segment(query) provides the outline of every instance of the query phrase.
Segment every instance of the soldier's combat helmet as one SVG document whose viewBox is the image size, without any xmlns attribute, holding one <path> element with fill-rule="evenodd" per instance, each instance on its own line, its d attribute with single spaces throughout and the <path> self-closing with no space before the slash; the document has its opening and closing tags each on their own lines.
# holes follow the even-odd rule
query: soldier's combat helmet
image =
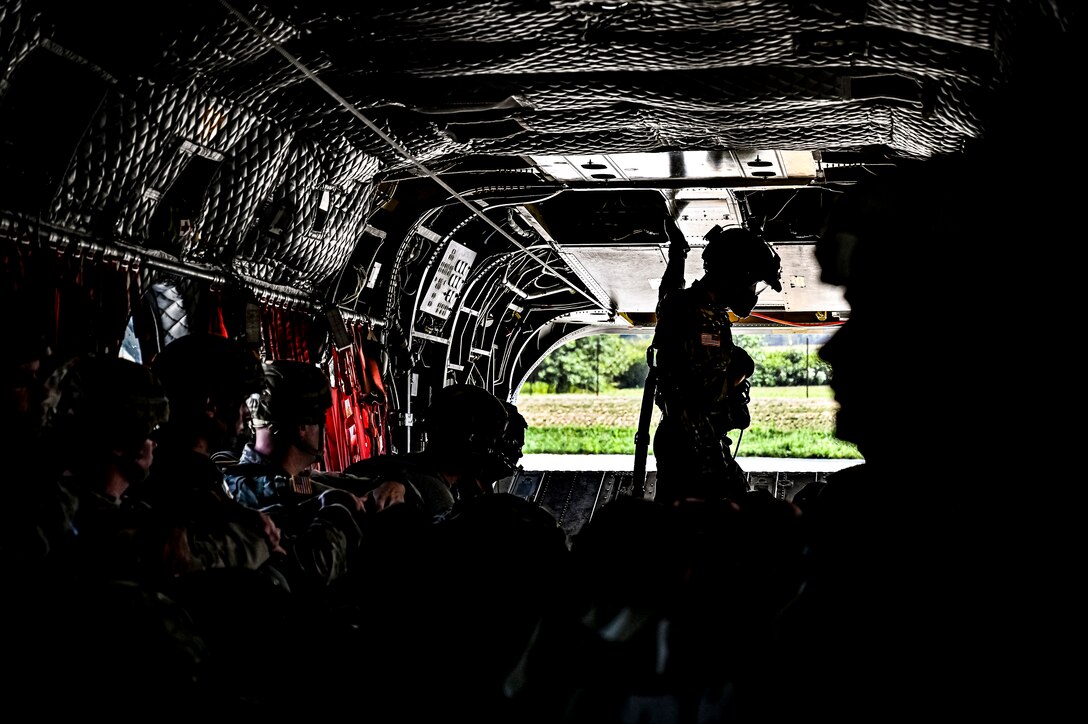
<svg viewBox="0 0 1088 724">
<path fill-rule="evenodd" d="M 745 286 L 764 281 L 776 291 L 782 291 L 780 255 L 762 237 L 747 229 L 740 227 L 723 228 L 716 224 L 703 238 L 708 242 L 702 253 L 704 270 L 729 279 Z"/>
<path fill-rule="evenodd" d="M 202 404 L 207 397 L 236 398 L 240 400 L 262 388 L 264 379 L 259 359 L 239 341 L 217 335 L 194 333 L 173 340 L 155 356 L 150 367 L 162 382 L 175 407 L 189 399 L 194 399 L 194 404 Z"/>
<path fill-rule="evenodd" d="M 513 403 L 502 401 L 508 413 L 508 421 L 501 442 L 502 461 L 509 469 L 506 474 L 513 473 L 524 454 L 525 437 L 528 426 L 527 420 Z"/>
<path fill-rule="evenodd" d="M 277 360 L 263 365 L 264 385 L 261 391 L 250 399 L 253 425 L 258 428 L 284 424 L 296 425 L 325 423 L 327 410 L 332 406 L 331 388 L 325 373 L 316 365 L 305 362 L 289 360 Z"/>
<path fill-rule="evenodd" d="M 170 415 L 170 406 L 163 386 L 154 374 L 141 364 L 117 357 L 87 355 L 73 358 L 56 370 L 49 381 L 52 392 L 49 402 L 47 424 L 60 435 L 65 447 L 73 450 L 78 455 L 100 457 L 106 455 L 137 456 L 145 442 Z"/>
<path fill-rule="evenodd" d="M 490 478 L 484 482 L 491 483 L 514 470 L 516 463 L 511 461 L 509 447 L 504 439 L 509 419 L 507 407 L 499 398 L 483 388 L 468 384 L 454 384 L 442 388 L 435 393 L 430 404 L 422 416 L 422 425 L 427 437 L 426 450 L 431 454 L 444 456 L 448 462 L 467 472 Z"/>
<path fill-rule="evenodd" d="M 198 440 L 211 451 L 232 451 L 239 448 L 246 430 L 245 419 L 249 416 L 244 403 L 251 394 L 260 390 L 263 380 L 259 358 L 241 342 L 235 339 L 204 333 L 196 333 L 178 338 L 166 345 L 152 361 L 151 368 L 162 381 L 171 405 L 171 417 L 158 441 L 169 449 L 190 448 Z"/>
</svg>

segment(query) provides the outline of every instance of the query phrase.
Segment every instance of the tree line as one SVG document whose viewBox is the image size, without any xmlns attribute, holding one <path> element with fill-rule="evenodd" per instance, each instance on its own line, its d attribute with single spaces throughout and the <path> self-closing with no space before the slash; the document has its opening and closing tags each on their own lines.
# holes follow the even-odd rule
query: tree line
<svg viewBox="0 0 1088 724">
<path fill-rule="evenodd" d="M 528 393 L 598 393 L 627 389 L 641 389 L 649 372 L 645 354 L 652 338 L 644 335 L 600 334 L 579 338 L 568 342 L 544 358 L 527 380 L 524 391 Z M 752 379 L 752 386 L 759 387 L 826 385 L 831 377 L 830 367 L 816 354 L 820 344 L 814 344 L 802 335 L 797 335 L 799 344 L 767 345 L 767 335 L 734 335 L 734 342 L 747 351 L 756 362 L 756 371 Z"/>
</svg>

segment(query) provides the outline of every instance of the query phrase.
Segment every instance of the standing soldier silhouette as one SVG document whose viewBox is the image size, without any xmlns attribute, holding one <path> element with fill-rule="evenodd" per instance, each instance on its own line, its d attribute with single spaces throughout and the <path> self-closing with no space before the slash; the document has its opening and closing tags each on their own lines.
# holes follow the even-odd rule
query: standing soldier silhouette
<svg viewBox="0 0 1088 724">
<path fill-rule="evenodd" d="M 740 498 L 748 489 L 746 475 L 730 453 L 729 430 L 747 428 L 748 379 L 754 371 L 753 359 L 732 341 L 730 311 L 740 319 L 752 314 L 763 284 L 781 292 L 781 258 L 762 237 L 743 227 L 714 227 L 704 237 L 708 242 L 702 253 L 704 275 L 685 289 L 674 268 L 666 271 L 651 354 L 654 401 L 663 413 L 652 443 L 657 466 L 656 500 L 669 503 L 689 498 L 706 499 Z M 670 250 L 670 267 L 683 260 L 687 247 L 676 228 Z"/>
</svg>

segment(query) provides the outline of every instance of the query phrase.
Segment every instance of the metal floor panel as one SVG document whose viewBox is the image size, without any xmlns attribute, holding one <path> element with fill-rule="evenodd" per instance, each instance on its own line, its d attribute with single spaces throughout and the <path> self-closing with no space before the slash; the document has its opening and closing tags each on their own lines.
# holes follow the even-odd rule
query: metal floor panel
<svg viewBox="0 0 1088 724">
<path fill-rule="evenodd" d="M 619 497 L 631 495 L 634 489 L 633 471 L 560 471 L 521 470 L 498 489 L 537 503 L 554 515 L 563 529 L 571 536 L 575 536 L 603 505 Z M 825 483 L 829 473 L 821 471 L 797 472 L 748 472 L 749 489 L 766 489 L 777 498 L 792 501 L 795 495 L 809 485 Z M 656 471 L 647 471 L 644 497 L 653 498 L 656 480 Z"/>
</svg>

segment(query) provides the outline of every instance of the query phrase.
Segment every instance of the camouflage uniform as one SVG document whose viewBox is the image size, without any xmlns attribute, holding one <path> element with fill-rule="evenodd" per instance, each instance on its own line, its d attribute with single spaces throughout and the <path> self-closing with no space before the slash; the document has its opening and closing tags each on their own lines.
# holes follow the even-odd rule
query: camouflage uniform
<svg viewBox="0 0 1088 724">
<path fill-rule="evenodd" d="M 254 448 L 252 443 L 247 443 L 244 447 L 241 456 L 234 464 L 223 467 L 224 475 L 229 492 L 234 499 L 250 508 L 264 508 L 274 505 L 293 505 L 307 502 L 314 498 L 314 489 L 307 476 L 292 476 L 277 466 Z"/>
<path fill-rule="evenodd" d="M 433 455 L 424 451 L 403 454 L 378 456 L 358 461 L 344 468 L 343 477 L 336 482 L 359 495 L 365 495 L 382 483 L 388 480 L 400 482 L 405 486 L 406 503 L 418 510 L 428 520 L 436 521 L 446 516 L 456 503 L 456 498 L 450 486 L 438 472 L 439 462 Z"/>
<path fill-rule="evenodd" d="M 658 385 L 655 400 L 663 414 L 654 438 L 654 452 L 658 467 L 657 499 L 669 500 L 687 497 L 736 497 L 748 490 L 745 475 L 728 451 L 727 431 L 747 427 L 747 420 L 735 421 L 730 413 L 730 364 L 741 351 L 732 343 L 730 314 L 724 305 L 714 303 L 707 294 L 702 280 L 696 280 L 690 287 L 670 294 L 662 301 L 653 345 L 657 350 Z"/>
<path fill-rule="evenodd" d="M 157 445 L 148 479 L 129 488 L 127 495 L 151 506 L 168 530 L 175 530 L 190 555 L 190 570 L 242 568 L 256 571 L 271 560 L 273 552 L 261 515 L 231 499 L 218 466 L 201 449 L 219 450 L 233 445 L 234 428 L 241 420 L 241 405 L 249 394 L 258 390 L 262 380 L 259 359 L 237 340 L 208 334 L 190 334 L 171 341 L 153 359 L 151 368 L 164 386 L 170 409 L 169 420 L 156 432 Z M 214 418 L 207 413 L 214 407 Z"/>
<path fill-rule="evenodd" d="M 270 515 L 283 534 L 281 545 L 288 551 L 288 561 L 278 565 L 291 583 L 303 586 L 320 588 L 343 576 L 352 564 L 363 540 L 363 531 L 355 514 L 347 506 L 334 501 L 334 496 L 320 496 L 325 486 L 318 486 L 317 491 L 307 475 L 291 476 L 281 467 L 247 443 L 237 464 L 225 466 L 223 472 L 227 488 L 238 502 L 248 507 L 259 509 Z"/>
<path fill-rule="evenodd" d="M 130 488 L 127 498 L 147 504 L 156 512 L 161 524 L 184 533 L 189 554 L 189 567 L 192 571 L 237 567 L 255 570 L 269 562 L 272 557 L 272 551 L 255 512 L 231 499 L 219 468 L 209 457 L 193 450 L 183 449 L 167 444 L 161 444 L 156 450 L 151 474 L 147 480 Z"/>
</svg>

